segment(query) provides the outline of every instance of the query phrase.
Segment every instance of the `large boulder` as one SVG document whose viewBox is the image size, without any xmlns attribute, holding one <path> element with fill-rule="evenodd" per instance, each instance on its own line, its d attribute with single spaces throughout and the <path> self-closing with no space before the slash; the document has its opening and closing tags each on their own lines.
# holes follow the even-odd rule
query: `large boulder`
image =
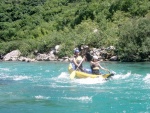
<svg viewBox="0 0 150 113">
<path fill-rule="evenodd" d="M 117 61 L 118 59 L 118 57 L 116 56 L 112 56 L 110 59 L 110 61 Z"/>
<path fill-rule="evenodd" d="M 4 56 L 3 59 L 5 61 L 17 61 L 21 54 L 22 53 L 18 50 L 13 50 L 15 51 L 12 51 Z"/>
</svg>

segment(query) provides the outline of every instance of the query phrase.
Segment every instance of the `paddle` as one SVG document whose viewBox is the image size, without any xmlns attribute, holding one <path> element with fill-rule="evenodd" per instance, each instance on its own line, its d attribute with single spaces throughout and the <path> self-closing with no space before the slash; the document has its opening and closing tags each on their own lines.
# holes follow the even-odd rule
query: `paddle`
<svg viewBox="0 0 150 113">
<path fill-rule="evenodd" d="M 110 71 L 106 68 L 102 67 L 99 63 L 100 68 L 104 70 L 110 74 Z"/>
<path fill-rule="evenodd" d="M 73 71 L 70 75 L 70 79 L 74 79 L 75 75 L 75 72 L 80 66 L 84 60 L 84 57 L 83 59 L 80 63 L 78 67 L 76 68 L 77 69 Z"/>
<path fill-rule="evenodd" d="M 105 71 L 109 72 L 110 75 L 110 70 L 107 69 L 105 64 L 104 62 L 104 66 L 106 70 Z"/>
</svg>

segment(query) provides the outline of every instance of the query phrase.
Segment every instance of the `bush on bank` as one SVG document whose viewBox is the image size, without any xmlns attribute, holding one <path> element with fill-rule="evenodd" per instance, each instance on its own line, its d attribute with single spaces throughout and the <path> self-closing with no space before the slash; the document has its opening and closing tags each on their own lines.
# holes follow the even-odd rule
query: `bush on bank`
<svg viewBox="0 0 150 113">
<path fill-rule="evenodd" d="M 18 49 L 20 50 L 23 56 L 32 56 L 35 50 L 41 53 L 47 52 L 56 45 L 61 44 L 61 50 L 58 55 L 60 57 L 73 54 L 72 53 L 73 48 L 81 44 L 85 44 L 91 47 L 95 47 L 99 48 L 101 47 L 116 46 L 116 53 L 119 57 L 121 61 L 149 61 L 150 59 L 149 52 L 150 54 L 149 45 L 150 35 L 149 31 L 150 13 L 150 0 L 112 0 L 114 1 L 106 0 L 60 0 L 20 0 L 2 0 L 0 6 L 0 54 L 3 55 L 13 50 Z"/>
</svg>

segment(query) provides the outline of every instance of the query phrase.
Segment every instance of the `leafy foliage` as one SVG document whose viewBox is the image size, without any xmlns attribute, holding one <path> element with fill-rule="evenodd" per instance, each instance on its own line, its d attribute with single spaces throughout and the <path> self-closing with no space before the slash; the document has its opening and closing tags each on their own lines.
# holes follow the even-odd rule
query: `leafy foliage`
<svg viewBox="0 0 150 113">
<path fill-rule="evenodd" d="M 119 54 L 122 60 L 129 61 L 145 61 L 149 60 L 150 50 L 149 51 L 150 45 L 149 41 L 150 39 L 150 23 L 149 19 L 145 18 L 143 19 L 139 19 L 135 21 L 135 20 L 128 24 L 124 26 L 122 26 L 121 30 L 120 37 L 118 45 L 119 50 Z M 122 41 L 123 40 L 125 41 Z"/>
<path fill-rule="evenodd" d="M 72 54 L 72 49 L 78 45 L 82 44 L 86 44 L 92 47 L 106 47 L 112 45 L 117 46 L 117 53 L 122 61 L 134 61 L 149 60 L 149 36 L 150 6 L 150 0 L 112 0 L 114 1 L 106 0 L 1 0 L 0 9 L 0 54 L 4 54 L 15 49 L 19 49 L 25 57 L 31 54 L 36 50 L 39 52 L 49 52 L 51 48 L 58 44 L 61 44 L 61 50 L 59 54 L 59 57 Z"/>
</svg>

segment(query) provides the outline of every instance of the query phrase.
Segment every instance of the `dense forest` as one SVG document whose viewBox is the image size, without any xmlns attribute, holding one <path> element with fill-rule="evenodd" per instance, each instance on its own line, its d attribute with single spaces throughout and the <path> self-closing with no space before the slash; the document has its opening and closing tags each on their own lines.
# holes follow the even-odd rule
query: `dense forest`
<svg viewBox="0 0 150 113">
<path fill-rule="evenodd" d="M 58 55 L 60 57 L 67 55 L 71 55 L 74 47 L 81 44 L 85 44 L 91 47 L 102 47 L 115 46 L 116 48 L 115 55 L 116 53 L 121 61 L 150 61 L 150 0 L 1 0 L 0 3 L 0 55 L 4 55 L 9 52 L 16 49 L 20 50 L 23 56 L 33 56 L 33 53 L 35 50 L 41 53 L 47 52 L 53 47 L 58 44 L 61 44 L 61 50 Z"/>
</svg>

